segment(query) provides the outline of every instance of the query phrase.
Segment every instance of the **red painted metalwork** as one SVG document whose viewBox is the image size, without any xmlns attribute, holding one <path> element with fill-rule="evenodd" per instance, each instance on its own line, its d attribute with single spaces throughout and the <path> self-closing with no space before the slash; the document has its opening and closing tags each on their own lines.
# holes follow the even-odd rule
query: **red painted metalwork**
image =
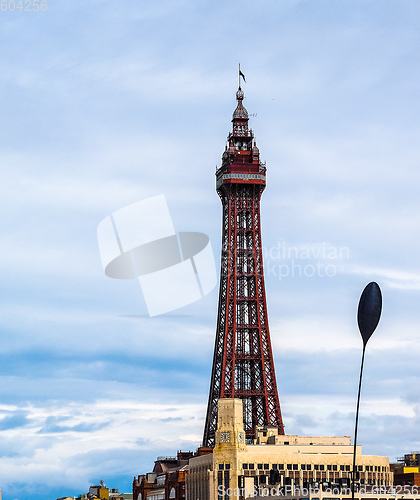
<svg viewBox="0 0 420 500">
<path fill-rule="evenodd" d="M 218 317 L 211 383 L 203 442 L 203 446 L 214 446 L 215 433 L 217 425 L 217 399 L 222 398 L 239 398 L 243 400 L 244 412 L 244 423 L 247 439 L 252 439 L 256 425 L 278 426 L 280 434 L 284 434 L 283 425 L 277 389 L 267 315 L 263 267 L 260 219 L 260 198 L 266 184 L 266 166 L 261 161 L 252 130 L 248 129 L 248 113 L 243 104 L 244 93 L 239 86 L 236 96 L 238 104 L 233 114 L 233 130 L 228 137 L 228 143 L 222 157 L 222 165 L 216 172 L 216 187 L 223 206 L 222 249 Z"/>
</svg>

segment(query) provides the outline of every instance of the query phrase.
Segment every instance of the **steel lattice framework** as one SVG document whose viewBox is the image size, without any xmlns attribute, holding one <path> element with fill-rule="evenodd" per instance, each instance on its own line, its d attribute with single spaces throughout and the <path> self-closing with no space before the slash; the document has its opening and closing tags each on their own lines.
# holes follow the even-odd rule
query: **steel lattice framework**
<svg viewBox="0 0 420 500">
<path fill-rule="evenodd" d="M 266 184 L 266 166 L 260 162 L 259 151 L 253 139 L 253 131 L 248 129 L 248 113 L 242 103 L 244 96 L 240 86 L 236 94 L 238 104 L 233 114 L 233 131 L 229 135 L 221 166 L 216 172 L 216 187 L 223 206 L 222 249 L 218 318 L 211 383 L 203 442 L 203 446 L 214 446 L 217 423 L 217 399 L 222 398 L 239 398 L 243 400 L 245 430 L 248 440 L 253 438 L 255 426 L 267 425 L 278 426 L 280 435 L 284 433 L 275 375 L 268 323 L 263 268 L 260 216 L 260 198 Z"/>
</svg>

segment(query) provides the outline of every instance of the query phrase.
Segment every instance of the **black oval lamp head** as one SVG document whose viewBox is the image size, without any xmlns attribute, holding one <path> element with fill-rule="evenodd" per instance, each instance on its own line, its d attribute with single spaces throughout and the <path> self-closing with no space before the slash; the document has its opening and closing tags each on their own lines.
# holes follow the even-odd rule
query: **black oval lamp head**
<svg viewBox="0 0 420 500">
<path fill-rule="evenodd" d="M 358 309 L 358 317 L 357 315 L 359 329 L 365 346 L 375 330 L 379 322 L 381 314 L 382 304 L 382 294 L 379 285 L 375 282 L 371 282 L 364 289 L 360 298 Z"/>
</svg>

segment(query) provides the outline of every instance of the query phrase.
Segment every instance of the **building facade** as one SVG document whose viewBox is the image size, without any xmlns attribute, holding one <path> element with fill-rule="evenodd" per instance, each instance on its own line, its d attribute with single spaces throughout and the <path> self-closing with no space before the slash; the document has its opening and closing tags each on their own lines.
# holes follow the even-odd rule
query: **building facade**
<svg viewBox="0 0 420 500">
<path fill-rule="evenodd" d="M 133 500 L 186 500 L 185 483 L 185 479 L 188 472 L 188 462 L 191 457 L 211 452 L 211 449 L 199 448 L 196 453 L 190 452 L 178 452 L 176 457 L 158 457 L 156 461 L 152 472 L 135 477 L 133 483 Z"/>
<path fill-rule="evenodd" d="M 417 451 L 406 454 L 402 458 L 398 459 L 398 463 L 391 464 L 391 467 L 394 473 L 394 483 L 395 485 L 420 487 L 420 452 Z"/>
<path fill-rule="evenodd" d="M 248 498 L 259 488 L 269 484 L 276 484 L 280 487 L 288 485 L 292 487 L 328 483 L 334 485 L 350 486 L 350 478 L 353 456 L 353 448 L 350 437 L 302 437 L 295 435 L 279 435 L 276 427 L 265 426 L 257 427 L 254 444 L 247 444 L 245 440 L 242 401 L 238 399 L 221 399 L 218 403 L 218 423 L 215 446 L 212 453 L 204 456 L 191 458 L 189 462 L 189 471 L 186 482 L 187 500 L 221 500 L 227 497 L 227 492 L 231 493 L 231 497 Z M 378 485 L 389 486 L 393 484 L 393 477 L 387 457 L 380 456 L 362 455 L 361 446 L 357 446 L 356 465 L 360 485 Z M 242 488 L 242 495 L 234 494 L 236 488 L 239 493 Z"/>
</svg>

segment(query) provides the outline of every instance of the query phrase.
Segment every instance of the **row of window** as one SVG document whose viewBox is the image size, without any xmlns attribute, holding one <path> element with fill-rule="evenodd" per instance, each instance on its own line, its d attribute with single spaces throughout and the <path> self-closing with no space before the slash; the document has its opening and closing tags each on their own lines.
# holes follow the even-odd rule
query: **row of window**
<svg viewBox="0 0 420 500">
<path fill-rule="evenodd" d="M 291 470 L 295 471 L 299 470 L 308 471 L 313 470 L 318 471 L 322 471 L 326 470 L 331 471 L 351 471 L 351 465 L 342 465 L 306 464 L 273 464 L 271 465 L 266 463 L 264 464 L 260 463 L 255 465 L 254 463 L 243 463 L 241 468 L 251 470 L 256 468 L 260 470 L 270 470 L 271 468 L 277 470 Z M 365 470 L 361 464 L 355 467 L 357 471 L 376 472 L 386 472 L 387 468 L 384 466 L 365 466 Z"/>
<path fill-rule="evenodd" d="M 190 472 L 198 473 L 199 472 L 205 472 L 211 468 L 211 466 L 209 465 L 203 465 L 205 466 L 201 466 L 195 467 L 190 469 Z"/>
<path fill-rule="evenodd" d="M 248 180 L 249 179 L 254 179 L 265 180 L 266 176 L 258 174 L 224 174 L 222 178 L 225 179 L 229 179 L 233 178 L 240 179 Z"/>
</svg>

